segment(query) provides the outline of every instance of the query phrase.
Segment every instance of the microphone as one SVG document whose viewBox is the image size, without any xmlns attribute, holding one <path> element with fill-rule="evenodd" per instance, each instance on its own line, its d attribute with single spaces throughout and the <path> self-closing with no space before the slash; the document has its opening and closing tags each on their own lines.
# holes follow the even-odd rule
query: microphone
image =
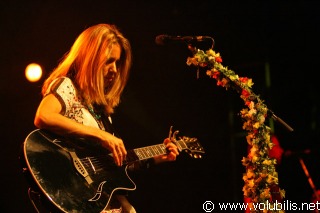
<svg viewBox="0 0 320 213">
<path fill-rule="evenodd" d="M 180 42 L 184 42 L 188 43 L 195 42 L 200 42 L 210 40 L 212 43 L 213 46 L 214 41 L 212 37 L 206 36 L 176 36 L 162 35 L 158 35 L 157 37 L 156 35 L 155 43 L 159 45 L 163 45 L 168 42 L 172 41 L 175 42 L 175 41 Z"/>
</svg>

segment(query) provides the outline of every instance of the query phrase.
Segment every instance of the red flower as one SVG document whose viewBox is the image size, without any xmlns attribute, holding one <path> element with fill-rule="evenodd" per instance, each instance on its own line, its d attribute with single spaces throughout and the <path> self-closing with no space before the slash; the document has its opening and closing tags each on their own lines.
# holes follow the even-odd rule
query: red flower
<svg viewBox="0 0 320 213">
<path fill-rule="evenodd" d="M 246 98 L 248 98 L 250 96 L 250 92 L 246 91 L 248 90 L 243 89 L 241 93 L 241 97 L 242 96 Z"/>
<path fill-rule="evenodd" d="M 217 86 L 223 86 L 223 82 L 218 80 L 217 82 Z"/>
<path fill-rule="evenodd" d="M 218 63 L 221 63 L 222 62 L 222 58 L 220 57 L 215 57 L 215 61 Z"/>
<path fill-rule="evenodd" d="M 221 73 L 216 70 L 214 70 L 213 73 L 213 78 L 218 79 L 220 75 L 220 74 Z"/>
<path fill-rule="evenodd" d="M 202 61 L 199 65 L 202 67 L 206 67 L 207 65 L 207 63 L 203 62 Z"/>
<path fill-rule="evenodd" d="M 248 80 L 248 78 L 246 77 L 239 77 L 239 79 L 242 83 L 246 83 Z"/>
<path fill-rule="evenodd" d="M 245 105 L 249 107 L 251 103 L 251 101 L 247 101 L 246 100 Z"/>
</svg>

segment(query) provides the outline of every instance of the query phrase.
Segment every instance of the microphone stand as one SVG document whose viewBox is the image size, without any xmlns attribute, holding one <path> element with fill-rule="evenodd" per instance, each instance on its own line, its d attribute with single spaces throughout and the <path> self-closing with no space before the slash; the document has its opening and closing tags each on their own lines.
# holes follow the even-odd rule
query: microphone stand
<svg viewBox="0 0 320 213">
<path fill-rule="evenodd" d="M 231 83 L 228 85 L 238 93 L 242 95 L 243 92 L 246 92 L 250 94 L 246 97 L 241 99 L 248 101 L 258 101 L 256 102 L 261 103 L 263 102 L 255 93 L 251 91 L 251 86 L 245 85 L 239 80 L 240 77 L 238 76 L 233 79 L 231 79 L 230 75 L 227 73 L 229 72 L 233 73 L 233 71 L 223 67 L 224 66 L 220 67 L 215 60 L 211 63 L 209 62 L 211 62 L 209 58 L 201 58 L 201 54 L 200 56 L 200 60 L 203 66 L 204 67 L 208 67 L 210 71 L 211 70 L 216 68 L 223 76 L 227 81 Z M 269 109 L 265 105 L 266 112 L 266 116 L 271 118 L 285 127 L 288 131 L 292 132 L 293 128 L 289 125 L 282 119 L 276 115 L 273 111 Z M 200 50 L 199 50 L 189 42 L 188 43 L 188 48 L 192 53 L 193 55 L 197 54 Z M 278 194 L 279 193 L 281 199 L 280 190 L 280 189 L 277 185 L 273 187 L 271 185 L 270 188 L 271 190 Z M 200 67 L 202 67 L 201 64 L 194 64 L 198 67 L 197 74 L 197 78 L 199 78 Z M 212 46 L 211 49 L 213 49 L 214 44 L 212 42 Z M 222 79 L 222 77 L 218 77 L 216 78 Z M 188 63 L 192 64 L 194 63 L 190 62 Z M 302 160 L 299 162 L 303 162 Z M 309 180 L 311 179 L 310 177 Z"/>
<path fill-rule="evenodd" d="M 268 108 L 268 113 L 269 117 L 271 115 L 271 118 L 283 125 L 287 130 L 291 132 L 295 130 L 294 129 L 279 117 L 275 115 L 273 111 L 269 109 Z M 270 112 L 270 115 L 269 114 Z"/>
<path fill-rule="evenodd" d="M 320 197 L 318 193 L 317 194 L 317 190 L 310 175 L 306 166 L 302 158 L 300 157 L 299 156 L 299 161 L 304 172 L 312 189 L 315 197 L 318 202 L 320 199 Z M 316 207 L 314 212 L 319 213 L 319 211 Z"/>
</svg>

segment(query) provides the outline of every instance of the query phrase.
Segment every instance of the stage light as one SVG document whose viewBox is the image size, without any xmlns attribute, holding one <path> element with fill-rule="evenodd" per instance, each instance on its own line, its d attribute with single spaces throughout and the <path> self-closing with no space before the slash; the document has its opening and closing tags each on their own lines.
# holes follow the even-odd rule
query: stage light
<svg viewBox="0 0 320 213">
<path fill-rule="evenodd" d="M 40 65 L 35 63 L 32 63 L 28 65 L 25 70 L 25 75 L 27 80 L 31 82 L 35 82 L 39 81 L 42 76 L 42 69 Z"/>
</svg>

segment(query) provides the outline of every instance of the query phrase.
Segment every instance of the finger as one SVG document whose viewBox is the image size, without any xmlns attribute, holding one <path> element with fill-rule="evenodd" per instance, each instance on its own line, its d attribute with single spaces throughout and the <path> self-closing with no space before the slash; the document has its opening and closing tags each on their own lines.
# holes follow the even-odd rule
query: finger
<svg viewBox="0 0 320 213">
<path fill-rule="evenodd" d="M 127 152 L 123 143 L 122 141 L 118 148 L 119 153 L 121 154 L 122 160 L 124 160 L 126 158 Z"/>
<path fill-rule="evenodd" d="M 167 145 L 167 149 L 169 152 L 173 152 L 174 154 L 178 155 L 179 153 L 178 149 L 176 145 L 172 143 L 171 143 Z"/>
<path fill-rule="evenodd" d="M 127 152 L 122 141 L 120 143 L 116 148 L 119 158 L 120 164 L 121 166 L 126 157 L 127 153 Z"/>
<path fill-rule="evenodd" d="M 162 142 L 166 145 L 170 143 L 172 141 L 168 138 L 164 139 L 164 142 Z"/>
<path fill-rule="evenodd" d="M 116 152 L 117 160 L 116 158 L 117 162 L 117 165 L 120 166 L 121 166 L 124 158 L 124 155 L 122 153 L 120 148 L 116 148 Z"/>
<path fill-rule="evenodd" d="M 127 152 L 124 145 L 122 145 L 124 144 L 120 145 L 120 151 L 125 159 L 125 156 L 126 158 Z"/>
<path fill-rule="evenodd" d="M 175 149 L 171 150 L 176 156 L 179 155 L 179 150 L 177 148 L 173 148 Z"/>
<path fill-rule="evenodd" d="M 167 159 L 170 161 L 172 161 L 176 160 L 176 155 L 171 152 L 171 153 L 167 155 Z"/>
<path fill-rule="evenodd" d="M 114 159 L 115 163 L 117 166 L 121 166 L 121 162 L 119 153 L 115 150 L 117 149 L 114 149 L 113 154 Z"/>
<path fill-rule="evenodd" d="M 170 153 L 174 154 L 175 157 L 179 155 L 180 154 L 178 150 L 177 149 L 173 149 L 173 151 L 172 149 Z"/>
</svg>

